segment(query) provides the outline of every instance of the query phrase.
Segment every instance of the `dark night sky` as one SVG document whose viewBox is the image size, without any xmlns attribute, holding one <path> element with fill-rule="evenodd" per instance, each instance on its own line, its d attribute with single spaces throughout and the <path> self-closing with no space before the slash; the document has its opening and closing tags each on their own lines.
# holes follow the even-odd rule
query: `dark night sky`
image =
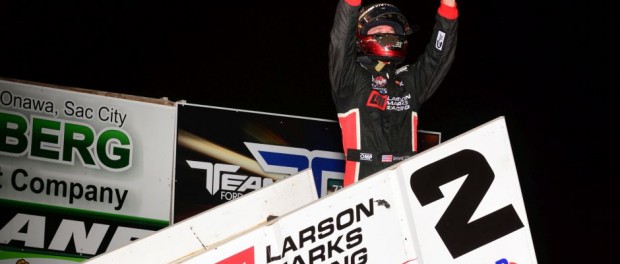
<svg viewBox="0 0 620 264">
<path fill-rule="evenodd" d="M 620 10 L 614 1 L 590 1 L 586 3 L 541 1 L 457 0 L 460 9 L 459 42 L 456 61 L 441 88 L 419 111 L 421 129 L 442 132 L 444 141 L 476 127 L 499 116 L 505 115 L 539 263 L 595 263 L 599 260 L 616 258 L 614 253 L 620 217 L 617 194 L 617 130 L 620 111 L 616 110 L 619 67 L 617 57 Z M 331 119 L 337 118 L 330 96 L 327 70 L 327 49 L 336 0 L 319 0 L 303 6 L 301 1 L 254 1 L 246 2 L 178 1 L 161 4 L 111 1 L 0 1 L 0 77 L 158 98 L 166 97 L 174 101 L 184 99 L 191 103 Z M 411 61 L 428 39 L 439 0 L 394 1 L 421 30 L 411 38 Z"/>
</svg>

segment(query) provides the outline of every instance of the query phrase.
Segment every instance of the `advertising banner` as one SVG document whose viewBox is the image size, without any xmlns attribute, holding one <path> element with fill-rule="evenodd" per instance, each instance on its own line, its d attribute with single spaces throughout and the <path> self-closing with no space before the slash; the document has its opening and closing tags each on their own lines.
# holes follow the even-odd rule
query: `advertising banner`
<svg viewBox="0 0 620 264">
<path fill-rule="evenodd" d="M 184 261 L 184 263 L 250 264 L 320 263 L 341 264 L 385 263 L 414 263 L 417 259 L 403 201 L 404 194 L 400 190 L 399 177 L 388 171 L 379 177 L 368 177 L 361 186 L 355 184 L 326 196 L 319 200 L 265 224 L 247 233 L 231 238 L 220 245 L 211 248 Z"/>
<path fill-rule="evenodd" d="M 207 249 L 218 245 L 229 238 L 253 229 L 265 223 L 271 219 L 283 215 L 318 199 L 314 185 L 313 176 L 311 170 L 306 170 L 298 174 L 276 182 L 269 186 L 186 219 L 121 248 L 89 259 L 86 263 L 93 264 L 100 263 L 104 264 L 111 263 L 179 263 L 186 259 Z M 239 264 L 243 262 L 235 262 Z"/>
<path fill-rule="evenodd" d="M 50 262 L 79 261 L 120 247 L 169 225 L 171 216 L 171 201 L 176 110 L 172 104 L 154 103 L 78 91 L 78 89 L 64 89 L 0 79 L 0 212 L 0 260 L 10 263 L 29 258 L 46 259 Z"/>
<path fill-rule="evenodd" d="M 178 103 L 177 141 L 174 195 L 174 222 L 178 221 L 244 195 L 309 168 L 313 171 L 318 195 L 322 196 L 342 185 L 342 180 L 344 169 L 344 158 L 340 136 L 340 128 L 336 121 L 225 108 Z"/>
</svg>

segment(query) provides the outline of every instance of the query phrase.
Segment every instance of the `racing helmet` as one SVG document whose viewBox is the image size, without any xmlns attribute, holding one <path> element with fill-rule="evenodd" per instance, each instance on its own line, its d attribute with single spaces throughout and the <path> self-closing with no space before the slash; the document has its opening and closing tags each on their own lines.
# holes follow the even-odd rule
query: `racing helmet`
<svg viewBox="0 0 620 264">
<path fill-rule="evenodd" d="M 408 21 L 396 6 L 386 3 L 376 3 L 363 7 L 360 11 L 357 23 L 356 42 L 358 50 L 362 56 L 366 56 L 370 58 L 384 61 L 401 62 L 406 58 L 408 44 L 407 35 L 413 34 L 413 30 L 409 25 Z M 394 28 L 395 34 L 384 33 L 368 35 L 368 30 L 378 25 L 388 25 Z"/>
</svg>

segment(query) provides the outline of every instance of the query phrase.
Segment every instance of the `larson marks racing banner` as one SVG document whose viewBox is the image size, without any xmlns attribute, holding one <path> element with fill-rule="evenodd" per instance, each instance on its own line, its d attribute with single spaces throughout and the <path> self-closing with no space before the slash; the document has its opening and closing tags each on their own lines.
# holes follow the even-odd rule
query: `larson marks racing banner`
<svg viewBox="0 0 620 264">
<path fill-rule="evenodd" d="M 341 187 L 344 169 L 344 158 L 340 136 L 340 128 L 337 121 L 260 112 L 182 103 L 177 103 L 178 114 L 174 201 L 174 222 L 179 221 L 226 202 L 237 198 L 309 168 L 313 171 L 318 195 L 322 196 Z"/>
<path fill-rule="evenodd" d="M 246 263 L 261 264 L 324 263 L 337 264 L 392 263 L 416 263 L 416 256 L 402 193 L 399 189 L 398 177 L 388 172 L 378 177 L 367 177 L 363 185 L 351 185 L 243 234 L 232 238 L 224 244 L 215 247 L 182 262 L 185 263 L 207 263 L 230 264 Z"/>
<path fill-rule="evenodd" d="M 0 212 L 0 263 L 16 263 L 21 260 L 32 263 L 49 263 L 80 262 L 87 258 L 118 248 L 169 225 L 171 200 L 176 109 L 171 103 L 157 103 L 127 99 L 138 97 L 106 96 L 77 89 L 64 89 L 0 79 Z"/>
<path fill-rule="evenodd" d="M 462 135 L 399 163 L 394 167 L 384 170 L 247 232 L 230 238 L 227 242 L 195 255 L 182 263 L 212 263 L 225 264 L 248 263 L 258 264 L 315 263 L 346 264 L 389 263 L 427 264 L 442 263 L 487 263 L 492 264 L 537 263 L 529 227 L 504 120 L 500 117 Z"/>
</svg>

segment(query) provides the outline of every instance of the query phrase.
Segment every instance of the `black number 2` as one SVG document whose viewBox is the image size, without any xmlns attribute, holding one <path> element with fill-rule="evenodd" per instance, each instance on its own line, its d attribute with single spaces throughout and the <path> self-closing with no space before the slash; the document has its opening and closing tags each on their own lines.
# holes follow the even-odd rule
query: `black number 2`
<svg viewBox="0 0 620 264">
<path fill-rule="evenodd" d="M 467 149 L 458 152 L 426 166 L 416 171 L 411 175 L 410 184 L 412 191 L 423 207 L 444 197 L 439 187 L 467 174 L 467 177 L 435 227 L 437 231 L 453 258 L 457 258 L 473 250 L 489 243 L 519 229 L 524 226 L 512 205 L 508 205 L 496 211 L 469 223 L 470 219 L 494 180 L 495 176 L 490 166 L 482 154 L 476 151 Z"/>
</svg>

